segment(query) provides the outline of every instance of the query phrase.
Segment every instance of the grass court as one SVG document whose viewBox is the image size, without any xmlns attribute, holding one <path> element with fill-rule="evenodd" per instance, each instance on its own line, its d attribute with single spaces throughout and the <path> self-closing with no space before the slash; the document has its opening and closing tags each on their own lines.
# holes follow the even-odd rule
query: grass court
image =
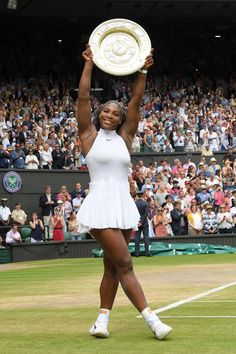
<svg viewBox="0 0 236 354">
<path fill-rule="evenodd" d="M 187 302 L 170 309 L 161 311 L 159 315 L 162 320 L 173 327 L 173 331 L 165 341 L 158 341 L 147 327 L 143 320 L 137 317 L 138 313 L 126 297 L 121 288 L 119 288 L 109 327 L 110 335 L 109 339 L 98 339 L 88 335 L 88 329 L 96 318 L 98 312 L 99 302 L 98 291 L 103 267 L 101 258 L 53 260 L 6 264 L 0 265 L 0 354 L 117 354 L 121 353 L 132 354 L 196 354 L 202 353 L 235 354 L 236 322 L 236 254 L 213 255 L 156 257 L 148 258 L 142 257 L 133 259 L 136 275 L 142 285 L 151 308 L 155 310 L 219 287 L 226 287 L 192 301 Z"/>
</svg>

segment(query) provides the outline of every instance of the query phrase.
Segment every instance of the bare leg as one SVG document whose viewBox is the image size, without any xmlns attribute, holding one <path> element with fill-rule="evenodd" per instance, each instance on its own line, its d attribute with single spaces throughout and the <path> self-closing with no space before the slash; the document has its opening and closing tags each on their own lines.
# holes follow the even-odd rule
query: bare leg
<svg viewBox="0 0 236 354">
<path fill-rule="evenodd" d="M 119 284 L 119 280 L 118 275 L 116 269 L 105 253 L 103 259 L 104 268 L 104 272 L 100 287 L 100 307 L 102 308 L 111 310 L 112 308 Z"/>
<path fill-rule="evenodd" d="M 141 312 L 147 307 L 147 303 L 142 289 L 134 273 L 133 269 L 132 258 L 128 249 L 126 241 L 123 234 L 121 230 L 117 229 L 94 229 L 90 231 L 93 236 L 99 243 L 103 249 L 106 255 L 110 260 L 116 270 L 118 278 L 124 291 L 137 310 Z M 112 290 L 113 288 L 113 304 L 114 298 L 117 290 L 118 284 L 115 289 L 115 283 L 113 279 Z M 114 278 L 115 273 L 113 273 L 113 278 Z M 105 280 L 108 281 L 108 276 Z M 105 287 L 109 286 L 106 283 Z M 111 303 L 111 297 L 110 300 Z"/>
<path fill-rule="evenodd" d="M 104 272 L 100 287 L 100 307 L 102 308 L 111 310 L 113 306 L 114 301 L 117 291 L 119 283 L 119 279 L 118 274 L 116 268 L 113 264 L 109 257 L 104 253 L 103 261 L 104 265 Z M 131 229 L 129 230 L 123 230 L 122 233 L 125 240 L 128 246 L 131 236 Z"/>
</svg>

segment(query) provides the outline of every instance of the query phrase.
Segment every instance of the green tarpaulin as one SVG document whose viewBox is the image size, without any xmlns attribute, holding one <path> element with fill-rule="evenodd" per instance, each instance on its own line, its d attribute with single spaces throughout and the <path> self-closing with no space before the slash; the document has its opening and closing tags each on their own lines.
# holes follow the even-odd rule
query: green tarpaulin
<svg viewBox="0 0 236 354">
<path fill-rule="evenodd" d="M 230 246 L 224 245 L 226 246 L 218 245 L 207 244 L 195 243 L 171 243 L 157 242 L 153 242 L 150 246 L 150 253 L 154 256 L 156 255 L 161 256 L 184 255 L 210 254 L 236 253 L 236 248 Z M 91 254 L 95 257 L 103 257 L 103 249 L 93 249 Z M 134 254 L 135 245 L 132 241 L 129 245 L 129 250 L 132 256 Z M 144 246 L 142 243 L 140 246 L 140 255 L 144 255 Z"/>
</svg>

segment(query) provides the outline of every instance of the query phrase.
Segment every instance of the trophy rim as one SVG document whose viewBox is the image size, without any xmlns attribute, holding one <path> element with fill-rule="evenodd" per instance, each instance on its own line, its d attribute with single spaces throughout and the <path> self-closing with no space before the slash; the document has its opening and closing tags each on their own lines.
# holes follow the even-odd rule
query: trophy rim
<svg viewBox="0 0 236 354">
<path fill-rule="evenodd" d="M 92 32 L 89 38 L 88 44 L 90 45 L 91 50 L 93 54 L 93 61 L 96 66 L 103 71 L 109 74 L 117 76 L 123 76 L 135 73 L 137 71 L 142 68 L 145 62 L 145 59 L 151 51 L 151 41 L 148 34 L 144 28 L 140 25 L 132 20 L 121 18 L 115 18 L 103 22 L 98 25 Z M 128 62 L 126 65 L 122 65 L 111 63 L 105 58 L 102 51 L 101 46 L 108 37 L 115 34 L 120 35 L 125 35 L 132 40 L 136 48 L 135 57 L 135 61 L 131 63 Z"/>
</svg>

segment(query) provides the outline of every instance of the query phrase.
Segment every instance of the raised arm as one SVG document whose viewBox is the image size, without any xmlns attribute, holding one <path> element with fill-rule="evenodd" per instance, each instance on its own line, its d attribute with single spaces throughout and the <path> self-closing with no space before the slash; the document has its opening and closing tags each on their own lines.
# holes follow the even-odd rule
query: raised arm
<svg viewBox="0 0 236 354">
<path fill-rule="evenodd" d="M 148 69 L 154 64 L 153 57 L 153 48 L 150 54 L 146 57 L 145 63 L 141 70 L 139 70 L 137 74 L 137 78 L 132 91 L 132 96 L 130 101 L 128 105 L 127 119 L 120 129 L 119 133 L 127 143 L 128 147 L 131 146 L 132 142 L 138 127 L 139 118 L 140 112 L 140 106 L 143 95 L 145 91 L 146 85 L 146 81 L 147 73 Z"/>
<path fill-rule="evenodd" d="M 94 125 L 91 120 L 91 108 L 90 99 L 91 77 L 93 69 L 92 53 L 90 48 L 87 44 L 85 51 L 81 54 L 84 60 L 84 67 L 81 76 L 78 89 L 77 112 L 77 116 L 79 136 L 81 141 L 82 146 L 83 154 L 86 155 L 90 148 L 95 138 L 97 133 Z"/>
</svg>

